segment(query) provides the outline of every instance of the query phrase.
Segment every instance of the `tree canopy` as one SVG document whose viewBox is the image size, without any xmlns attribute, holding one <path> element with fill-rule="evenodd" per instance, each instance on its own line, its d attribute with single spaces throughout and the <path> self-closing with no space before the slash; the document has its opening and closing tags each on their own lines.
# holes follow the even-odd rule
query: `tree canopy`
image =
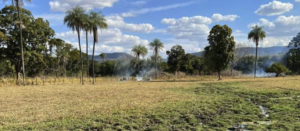
<svg viewBox="0 0 300 131">
<path fill-rule="evenodd" d="M 230 61 L 232 61 L 234 58 L 235 43 L 234 38 L 232 35 L 232 29 L 226 25 L 223 26 L 219 25 L 215 25 L 211 30 L 209 34 L 208 39 L 209 44 L 206 48 L 205 46 L 205 51 L 204 55 L 206 62 L 209 66 L 207 67 L 213 71 L 218 72 L 219 76 L 219 80 L 222 80 L 220 73 L 221 71 L 227 69 Z"/>
</svg>

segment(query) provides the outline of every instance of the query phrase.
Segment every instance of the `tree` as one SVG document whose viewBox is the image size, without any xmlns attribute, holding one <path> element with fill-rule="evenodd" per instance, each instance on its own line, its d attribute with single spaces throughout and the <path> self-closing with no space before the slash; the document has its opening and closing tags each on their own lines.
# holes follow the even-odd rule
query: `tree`
<svg viewBox="0 0 300 131">
<path fill-rule="evenodd" d="M 50 53 L 50 57 L 52 57 L 53 48 L 54 46 L 57 50 L 58 52 L 64 44 L 65 43 L 62 39 L 54 38 L 52 39 L 48 42 Z M 58 77 L 58 70 L 59 64 L 58 66 L 59 62 L 59 55 L 60 54 L 56 53 L 56 58 L 57 60 L 56 67 L 55 71 L 56 69 L 56 77 Z M 50 61 L 50 68 L 53 69 L 53 63 L 54 62 Z"/>
<path fill-rule="evenodd" d="M 235 70 L 242 71 L 242 73 L 246 74 L 250 74 L 252 72 L 254 63 L 254 58 L 256 57 L 252 56 L 246 56 L 244 57 L 243 57 L 237 60 L 237 61 L 234 67 Z"/>
<path fill-rule="evenodd" d="M 135 57 L 137 58 L 135 59 L 139 61 L 141 56 L 143 57 L 147 55 L 148 51 L 146 47 L 142 45 L 135 45 L 132 50 L 131 50 Z"/>
<path fill-rule="evenodd" d="M 81 64 L 82 76 L 81 75 L 82 79 L 82 85 L 84 85 L 83 72 L 83 60 L 81 48 L 80 39 L 80 33 L 81 29 L 84 29 L 84 23 L 85 23 L 84 19 L 86 19 L 86 17 L 85 10 L 81 7 L 77 6 L 71 10 L 67 11 L 64 20 L 64 24 L 66 24 L 68 28 L 71 28 L 73 32 L 76 31 L 78 36 L 79 49 L 80 53 Z"/>
<path fill-rule="evenodd" d="M 155 56 L 155 74 L 157 79 L 157 72 L 158 68 L 157 67 L 157 63 L 158 59 L 159 51 L 163 50 L 164 47 L 162 41 L 161 43 L 159 39 L 154 39 L 153 42 L 152 42 L 149 44 L 151 51 L 152 49 Z"/>
<path fill-rule="evenodd" d="M 167 60 L 168 66 L 170 71 L 174 73 L 178 73 L 179 70 L 185 56 L 185 50 L 181 47 L 183 46 L 177 45 L 175 46 L 173 46 L 170 51 L 166 51 L 166 53 L 168 56 L 168 62 Z"/>
<path fill-rule="evenodd" d="M 219 79 L 217 80 L 222 80 L 221 73 L 221 71 L 226 69 L 229 65 L 230 61 L 232 61 L 234 57 L 235 44 L 234 37 L 230 34 L 232 34 L 232 29 L 226 25 L 223 26 L 219 25 L 215 25 L 211 30 L 209 34 L 208 39 L 209 45 L 205 48 L 205 52 L 204 54 L 205 60 L 208 65 L 210 69 L 210 70 L 215 71 L 218 73 Z"/>
<path fill-rule="evenodd" d="M 288 73 L 291 71 L 288 69 L 283 65 L 279 63 L 273 63 L 271 67 L 267 67 L 265 70 L 265 72 L 270 73 L 276 73 L 276 76 L 277 78 L 280 74 L 284 73 Z"/>
<path fill-rule="evenodd" d="M 17 24 L 19 28 L 20 39 L 19 43 L 21 48 L 21 57 L 22 63 L 23 79 L 23 86 L 26 86 L 26 81 L 24 80 L 26 80 L 25 76 L 26 77 L 25 71 L 24 58 L 23 46 L 22 35 L 22 29 L 24 26 L 23 27 L 20 13 L 20 7 L 21 9 L 23 5 L 24 6 L 23 0 L 14 0 L 16 4 L 15 5 L 17 7 L 18 19 L 18 20 Z M 31 2 L 31 0 L 27 0 L 25 1 Z M 12 2 L 13 6 L 14 4 L 14 2 Z M 3 0 L 5 1 L 7 0 Z"/>
<path fill-rule="evenodd" d="M 132 50 L 131 50 L 133 54 L 136 58 L 136 59 L 131 60 L 131 64 L 135 67 L 136 67 L 136 68 L 135 72 L 137 75 L 142 67 L 142 61 L 140 61 L 140 57 L 142 56 L 143 57 L 147 55 L 148 51 L 146 47 L 142 45 L 135 45 Z"/>
<path fill-rule="evenodd" d="M 299 74 L 300 72 L 300 47 L 299 49 L 300 43 L 300 33 L 298 33 L 297 36 L 293 37 L 293 38 L 289 44 L 288 48 L 289 47 L 290 48 L 292 47 L 286 55 L 287 55 L 288 62 L 287 63 L 288 67 L 290 70 Z"/>
<path fill-rule="evenodd" d="M 248 47 L 243 47 L 243 45 L 239 44 L 237 44 L 235 49 L 235 53 L 233 54 L 235 54 L 234 59 L 230 62 L 230 66 L 231 76 L 233 76 L 233 71 L 236 66 L 237 66 L 239 61 L 245 57 L 250 53 L 250 48 Z M 252 65 L 251 66 L 252 68 Z"/>
<path fill-rule="evenodd" d="M 65 42 L 64 41 L 60 39 L 56 39 L 55 45 L 56 49 L 56 70 L 55 68 L 56 72 L 56 77 L 58 77 L 59 67 L 60 60 L 61 54 L 62 56 L 61 50 L 64 50 L 62 49 L 64 46 Z"/>
<path fill-rule="evenodd" d="M 88 41 L 88 32 L 92 32 L 92 24 L 90 19 L 88 15 L 86 13 L 86 15 L 83 20 L 84 21 L 83 28 L 85 30 L 86 36 L 86 53 L 87 67 L 87 76 L 89 79 L 89 59 L 88 50 L 89 46 Z"/>
<path fill-rule="evenodd" d="M 95 44 L 98 43 L 98 27 L 101 31 L 101 29 L 107 29 L 108 27 L 107 22 L 106 24 L 106 19 L 104 17 L 101 13 L 102 12 L 95 12 L 91 11 L 90 14 L 89 18 L 91 23 L 92 30 L 94 43 L 93 44 L 93 52 L 92 56 L 93 68 L 93 84 L 95 83 L 94 72 L 94 58 L 95 48 Z"/>
<path fill-rule="evenodd" d="M 99 56 L 101 57 L 103 63 L 105 60 L 106 54 L 105 53 L 101 53 Z"/>
<path fill-rule="evenodd" d="M 259 42 L 260 41 L 261 41 L 266 37 L 266 33 L 263 29 L 263 27 L 259 27 L 258 25 L 255 25 L 249 33 L 248 35 L 248 39 L 252 41 L 256 44 L 256 52 L 255 59 L 254 74 L 254 78 L 256 78 L 256 74 L 257 60 L 257 53 Z"/>
<path fill-rule="evenodd" d="M 21 12 L 22 24 L 23 27 L 27 27 L 22 29 L 22 41 L 25 43 L 22 43 L 24 51 L 24 56 L 26 55 L 28 57 L 24 57 L 24 67 L 25 65 L 27 73 L 23 75 L 30 75 L 32 76 L 38 74 L 40 73 L 35 71 L 42 71 L 48 67 L 44 64 L 45 53 L 47 52 L 47 48 L 46 43 L 52 38 L 54 34 L 54 30 L 49 26 L 49 22 L 45 21 L 41 18 L 36 19 L 32 16 L 31 12 L 25 9 L 20 8 Z M 13 6 L 5 6 L 0 12 L 0 28 L 1 26 L 0 32 L 5 34 L 5 40 L 0 40 L 0 46 L 5 46 L 4 48 L 0 48 L 0 56 L 5 60 L 9 60 L 11 64 L 14 68 L 14 72 L 19 82 L 19 77 L 20 79 L 23 71 L 22 60 L 22 54 L 17 52 L 21 52 L 20 44 L 19 40 L 20 38 L 19 27 L 15 25 L 15 20 L 19 18 L 16 14 L 17 8 Z M 33 59 L 38 60 L 40 65 L 41 65 L 43 70 L 40 70 L 40 68 L 37 70 L 29 68 L 29 66 L 34 67 L 33 63 L 28 62 L 27 63 L 25 59 Z"/>
</svg>

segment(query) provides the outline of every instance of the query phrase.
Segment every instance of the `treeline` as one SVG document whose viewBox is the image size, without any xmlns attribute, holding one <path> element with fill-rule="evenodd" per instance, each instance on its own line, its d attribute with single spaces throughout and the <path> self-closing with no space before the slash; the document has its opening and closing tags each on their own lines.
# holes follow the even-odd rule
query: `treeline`
<svg viewBox="0 0 300 131">
<path fill-rule="evenodd" d="M 300 74 L 300 51 L 299 47 L 300 39 L 300 32 L 290 43 L 290 47 L 294 47 L 288 53 L 271 56 L 258 57 L 256 63 L 256 57 L 250 55 L 243 51 L 234 54 L 239 48 L 235 43 L 231 28 L 226 25 L 223 26 L 219 25 L 214 26 L 210 32 L 208 38 L 209 45 L 205 48 L 204 55 L 199 57 L 186 53 L 182 46 L 178 45 L 173 46 L 170 50 L 166 51 L 168 58 L 166 62 L 158 55 L 164 47 L 162 42 L 157 39 L 153 40 L 148 46 L 153 52 L 153 56 L 147 59 L 140 59 L 148 54 L 148 48 L 142 45 L 137 45 L 133 47 L 132 52 L 134 56 L 117 60 L 105 60 L 105 53 L 99 54 L 102 59 L 101 63 L 90 59 L 87 54 L 75 48 L 70 44 L 60 39 L 54 38 L 55 32 L 49 25 L 48 21 L 41 18 L 34 18 L 29 10 L 20 8 L 22 22 L 18 22 L 17 8 L 13 6 L 5 6 L 0 12 L 0 76 L 11 76 L 19 78 L 23 75 L 20 38 L 23 42 L 24 58 L 24 64 L 26 68 L 26 76 L 34 77 L 43 75 L 52 76 L 77 76 L 84 73 L 84 76 L 110 76 L 114 75 L 129 76 L 135 76 L 147 74 L 150 76 L 156 76 L 164 72 L 175 73 L 182 72 L 193 75 L 208 75 L 217 72 L 221 81 L 220 72 L 226 70 L 235 71 L 240 71 L 245 74 L 251 74 L 254 70 L 256 64 L 258 69 L 264 70 L 275 62 L 288 67 L 292 74 Z M 262 27 L 255 26 L 249 34 L 249 39 L 262 38 L 267 37 L 264 35 L 257 37 L 256 30 L 263 32 Z M 88 32 L 90 28 L 96 31 L 93 36 L 97 36 L 97 30 L 94 26 L 86 27 L 86 21 L 80 28 Z M 86 12 L 79 7 L 76 7 L 71 11 L 76 12 L 77 9 L 87 20 Z M 75 17 L 69 16 L 72 12 L 69 12 L 65 20 L 66 23 L 74 21 Z M 100 14 L 95 14 L 102 22 L 105 20 Z M 68 27 L 76 29 L 75 23 L 71 25 L 69 23 Z M 20 34 L 20 29 L 22 29 L 22 40 Z M 98 40 L 94 39 L 94 45 Z M 253 40 L 257 42 L 260 40 Z"/>
</svg>

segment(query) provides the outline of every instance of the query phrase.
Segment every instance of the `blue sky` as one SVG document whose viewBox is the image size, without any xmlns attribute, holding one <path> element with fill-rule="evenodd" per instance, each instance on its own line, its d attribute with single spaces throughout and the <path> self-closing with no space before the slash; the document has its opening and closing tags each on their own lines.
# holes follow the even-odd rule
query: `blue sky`
<svg viewBox="0 0 300 131">
<path fill-rule="evenodd" d="M 60 38 L 74 45 L 74 47 L 78 47 L 77 35 L 71 31 L 62 22 L 66 11 L 77 5 L 81 6 L 88 10 L 101 11 L 106 17 L 109 28 L 108 30 L 103 30 L 99 37 L 99 43 L 96 48 L 96 54 L 114 52 L 125 52 L 130 53 L 131 48 L 135 45 L 141 44 L 147 46 L 155 38 L 159 39 L 164 43 L 165 48 L 161 53 L 162 57 L 166 57 L 165 51 L 170 49 L 174 45 L 179 44 L 183 46 L 187 53 L 202 51 L 208 44 L 207 37 L 210 29 L 217 24 L 226 24 L 232 28 L 236 41 L 239 46 L 255 46 L 247 38 L 247 33 L 251 30 L 251 26 L 256 24 L 263 26 L 267 33 L 267 37 L 259 47 L 282 46 L 286 46 L 293 36 L 300 32 L 300 0 L 282 0 L 278 1 L 266 0 L 32 0 L 32 3 L 25 3 L 25 8 L 30 10 L 36 18 L 41 17 L 50 21 L 51 26 L 56 32 L 56 37 Z M 82 48 L 86 48 L 85 43 L 84 32 L 82 32 Z M 11 4 L 10 0 L 5 3 L 0 3 L 1 8 L 5 5 Z M 92 50 L 92 41 L 90 41 L 89 49 Z M 153 53 L 149 50 L 149 55 Z"/>
</svg>

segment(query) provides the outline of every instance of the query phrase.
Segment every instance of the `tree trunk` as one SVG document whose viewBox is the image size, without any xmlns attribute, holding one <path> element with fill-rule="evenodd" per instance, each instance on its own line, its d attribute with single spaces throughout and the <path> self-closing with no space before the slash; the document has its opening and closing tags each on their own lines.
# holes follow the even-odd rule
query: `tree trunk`
<svg viewBox="0 0 300 131">
<path fill-rule="evenodd" d="M 221 73 L 222 72 L 218 71 L 218 77 L 219 77 L 218 81 L 222 81 Z"/>
<path fill-rule="evenodd" d="M 158 76 L 157 73 L 157 51 L 155 54 L 155 74 L 156 80 Z"/>
<path fill-rule="evenodd" d="M 86 31 L 86 51 L 87 55 L 86 53 L 87 57 L 86 55 L 87 61 L 87 77 L 89 80 L 89 62 L 88 49 L 88 31 Z"/>
<path fill-rule="evenodd" d="M 57 57 L 56 70 L 56 79 L 58 76 L 59 64 L 59 57 L 57 53 Z"/>
<path fill-rule="evenodd" d="M 66 77 L 66 59 L 64 55 L 63 59 L 63 63 L 64 73 L 64 77 Z"/>
<path fill-rule="evenodd" d="M 258 42 L 256 42 L 256 53 L 255 60 L 254 73 L 254 78 L 256 78 L 256 71 L 257 61 L 258 47 Z"/>
<path fill-rule="evenodd" d="M 81 48 L 80 39 L 80 31 L 79 27 L 75 27 L 77 28 L 76 31 L 77 29 L 78 38 L 79 46 L 80 54 L 81 64 L 82 76 L 81 77 L 82 85 L 84 85 L 83 72 L 83 61 Z"/>
<path fill-rule="evenodd" d="M 92 60 L 92 71 L 93 83 L 91 84 L 95 84 L 94 71 L 94 58 L 95 46 L 95 42 L 94 40 L 93 47 Z"/>
<path fill-rule="evenodd" d="M 22 25 L 21 21 L 20 10 L 19 5 L 19 1 L 17 0 L 16 3 L 17 8 L 18 12 L 18 17 L 20 24 L 19 22 L 20 34 L 20 39 L 21 53 L 22 66 L 23 76 L 23 86 L 26 86 L 26 81 L 24 80 L 26 80 L 25 76 L 26 78 L 25 74 L 26 76 L 25 72 L 24 57 L 23 49 L 22 36 L 22 30 L 21 23 Z"/>
</svg>

